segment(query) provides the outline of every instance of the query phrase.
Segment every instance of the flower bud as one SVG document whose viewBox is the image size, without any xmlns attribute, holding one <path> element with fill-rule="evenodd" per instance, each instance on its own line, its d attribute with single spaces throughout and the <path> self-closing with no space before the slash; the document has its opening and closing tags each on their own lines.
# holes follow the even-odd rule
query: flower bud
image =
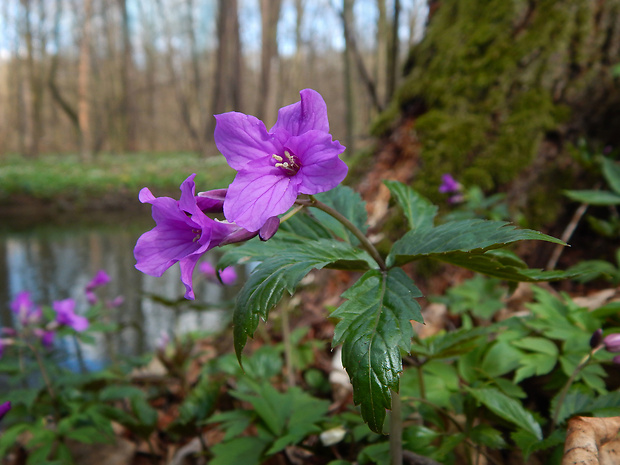
<svg viewBox="0 0 620 465">
<path fill-rule="evenodd" d="M 279 228 L 280 220 L 276 215 L 272 217 L 268 218 L 264 225 L 260 228 L 259 232 L 259 236 L 262 241 L 266 241 L 273 237 Z"/>
<path fill-rule="evenodd" d="M 196 196 L 196 203 L 199 209 L 206 213 L 222 213 L 224 201 L 227 193 L 227 189 L 217 189 L 209 191 L 199 192 Z"/>
<path fill-rule="evenodd" d="M 591 348 L 593 349 L 597 347 L 601 344 L 602 338 L 602 329 L 600 328 L 595 331 L 594 332 L 591 337 L 589 343 Z"/>
<path fill-rule="evenodd" d="M 620 352 L 620 333 L 612 333 L 607 336 L 603 339 L 603 343 L 607 351 L 612 352 Z"/>
</svg>

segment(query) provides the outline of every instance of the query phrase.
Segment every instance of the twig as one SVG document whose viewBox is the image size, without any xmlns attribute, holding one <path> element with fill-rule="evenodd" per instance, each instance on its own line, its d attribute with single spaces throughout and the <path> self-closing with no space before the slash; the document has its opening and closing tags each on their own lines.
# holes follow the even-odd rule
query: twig
<svg viewBox="0 0 620 465">
<path fill-rule="evenodd" d="M 569 223 L 563 233 L 560 239 L 567 244 L 588 207 L 590 205 L 583 202 L 575 212 Z M 557 244 L 546 266 L 546 270 L 550 271 L 554 269 L 565 247 L 565 246 L 561 244 Z"/>
</svg>

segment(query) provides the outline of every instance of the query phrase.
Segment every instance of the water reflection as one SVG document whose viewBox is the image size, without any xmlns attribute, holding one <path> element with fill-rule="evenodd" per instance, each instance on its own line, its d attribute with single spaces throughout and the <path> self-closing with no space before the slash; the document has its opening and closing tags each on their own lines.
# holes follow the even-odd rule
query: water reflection
<svg viewBox="0 0 620 465">
<path fill-rule="evenodd" d="M 120 295 L 124 297 L 123 305 L 106 311 L 106 318 L 121 325 L 121 330 L 108 336 L 99 335 L 96 344 L 80 346 L 85 365 L 97 369 L 118 355 L 138 355 L 153 349 L 162 330 L 171 334 L 181 334 L 191 331 L 217 331 L 228 321 L 229 305 L 236 293 L 238 287 L 223 287 L 216 283 L 208 282 L 196 272 L 194 278 L 197 304 L 204 304 L 209 310 L 198 310 L 183 304 L 175 310 L 149 297 L 155 295 L 171 300 L 179 299 L 184 293 L 177 264 L 159 278 L 146 276 L 134 268 L 133 248 L 140 234 L 151 227 L 153 223 L 147 223 L 142 227 L 110 226 L 108 221 L 106 227 L 58 227 L 37 229 L 26 232 L 0 232 L 0 325 L 12 327 L 14 323 L 8 304 L 22 290 L 30 291 L 35 302 L 49 305 L 52 301 L 71 297 L 77 301 L 77 313 L 83 313 L 88 307 L 84 292 L 85 286 L 100 268 L 105 270 L 113 280 L 96 293 L 105 300 L 111 300 Z M 77 363 L 76 348 L 72 341 L 62 341 L 65 349 L 74 356 L 73 363 Z M 214 253 L 203 258 L 215 263 L 217 257 Z"/>
</svg>

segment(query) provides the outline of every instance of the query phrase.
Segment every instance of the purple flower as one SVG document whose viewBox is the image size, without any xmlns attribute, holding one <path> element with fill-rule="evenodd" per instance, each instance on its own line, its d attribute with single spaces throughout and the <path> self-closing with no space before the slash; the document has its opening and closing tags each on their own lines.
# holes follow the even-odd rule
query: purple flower
<svg viewBox="0 0 620 465">
<path fill-rule="evenodd" d="M 607 351 L 612 352 L 620 352 L 620 333 L 613 333 L 606 336 L 603 340 L 603 344 L 604 344 Z"/>
<path fill-rule="evenodd" d="M 38 323 L 42 316 L 42 312 L 40 308 L 34 304 L 30 296 L 30 292 L 26 291 L 19 292 L 15 299 L 11 302 L 10 307 L 13 312 L 17 315 L 18 319 L 23 326 L 25 326 Z"/>
<path fill-rule="evenodd" d="M 258 231 L 268 219 L 286 212 L 294 203 L 299 194 L 314 194 L 330 190 L 339 184 L 346 176 L 348 168 L 338 156 L 346 149 L 337 141 L 333 141 L 330 133 L 325 102 L 319 93 L 310 89 L 300 91 L 301 101 L 279 109 L 277 122 L 268 133 L 263 122 L 252 116 L 236 112 L 231 112 L 215 115 L 217 121 L 214 135 L 215 143 L 231 167 L 238 172 L 228 190 L 224 204 L 224 212 L 226 219 L 250 231 Z"/>
<path fill-rule="evenodd" d="M 47 330 L 39 328 L 35 328 L 34 333 L 40 340 L 44 347 L 48 348 L 52 346 L 54 339 L 55 335 L 55 331 L 51 330 Z"/>
<path fill-rule="evenodd" d="M 194 173 L 181 184 L 181 197 L 178 201 L 169 197 L 154 197 L 148 188 L 143 188 L 140 193 L 140 202 L 152 204 L 152 215 L 157 225 L 138 239 L 134 252 L 137 269 L 149 275 L 159 277 L 172 265 L 179 261 L 181 272 L 181 280 L 186 288 L 185 298 L 191 299 L 195 297 L 192 284 L 192 275 L 197 262 L 206 251 L 229 242 L 232 236 L 246 240 L 257 234 L 250 234 L 234 224 L 211 219 L 199 208 L 195 194 Z"/>
<path fill-rule="evenodd" d="M 79 332 L 83 331 L 88 328 L 89 324 L 88 320 L 85 317 L 75 314 L 75 301 L 70 298 L 60 301 L 56 301 L 51 305 L 57 314 L 56 321 L 60 326 L 68 326 Z M 42 341 L 44 342 L 42 336 Z"/>
<path fill-rule="evenodd" d="M 93 291 L 97 288 L 102 286 L 110 282 L 110 278 L 108 274 L 103 270 L 99 270 L 90 282 L 86 286 L 85 291 L 88 302 L 93 305 L 97 302 L 97 298 Z"/>
<path fill-rule="evenodd" d="M 237 275 L 234 267 L 228 267 L 224 269 L 219 272 L 219 281 L 216 270 L 209 262 L 202 262 L 199 267 L 200 272 L 204 274 L 208 278 L 219 282 L 221 280 L 222 283 L 226 285 L 233 285 L 237 279 Z"/>
<path fill-rule="evenodd" d="M 439 193 L 445 193 L 460 192 L 463 186 L 458 182 L 449 174 L 443 174 L 442 177 L 442 182 L 439 188 Z"/>
<path fill-rule="evenodd" d="M 601 344 L 602 340 L 602 335 L 603 331 L 600 327 L 599 329 L 595 330 L 592 335 L 589 342 L 590 347 L 593 349 L 597 347 Z"/>
<path fill-rule="evenodd" d="M 0 405 L 0 419 L 2 419 L 11 409 L 11 403 L 12 402 L 8 401 L 1 404 Z"/>
</svg>

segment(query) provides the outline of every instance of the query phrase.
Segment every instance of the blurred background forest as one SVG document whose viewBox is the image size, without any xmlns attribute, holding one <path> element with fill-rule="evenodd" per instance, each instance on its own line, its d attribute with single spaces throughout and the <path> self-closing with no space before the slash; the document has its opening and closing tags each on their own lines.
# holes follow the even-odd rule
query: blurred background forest
<svg viewBox="0 0 620 465">
<path fill-rule="evenodd" d="M 296 100 L 300 89 L 311 86 L 322 93 L 328 103 L 335 138 L 346 139 L 353 149 L 353 137 L 360 137 L 372 117 L 385 108 L 397 84 L 404 56 L 411 45 L 422 36 L 427 9 L 425 0 L 347 0 L 343 2 L 317 0 L 3 0 L 0 12 L 0 153 L 20 153 L 31 158 L 43 153 L 80 152 L 85 160 L 99 151 L 123 152 L 144 151 L 194 151 L 209 155 L 217 154 L 212 142 L 214 114 L 235 109 L 264 119 L 268 127 L 275 122 L 277 108 Z"/>
</svg>

